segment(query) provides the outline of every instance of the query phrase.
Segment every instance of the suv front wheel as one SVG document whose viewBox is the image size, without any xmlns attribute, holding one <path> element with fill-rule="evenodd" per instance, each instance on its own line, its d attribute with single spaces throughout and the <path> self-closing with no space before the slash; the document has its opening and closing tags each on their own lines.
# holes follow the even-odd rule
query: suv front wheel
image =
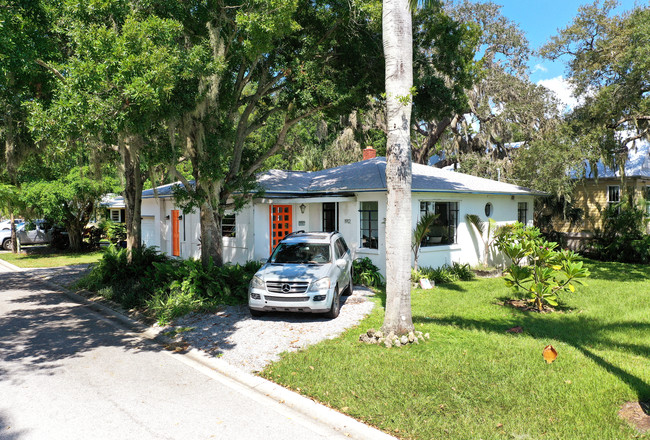
<svg viewBox="0 0 650 440">
<path fill-rule="evenodd" d="M 334 299 L 333 297 L 332 304 L 329 311 L 325 313 L 325 316 L 331 319 L 335 319 L 339 315 L 340 311 L 340 299 L 341 295 L 340 293 L 338 284 L 337 283 L 335 290 Z"/>
</svg>

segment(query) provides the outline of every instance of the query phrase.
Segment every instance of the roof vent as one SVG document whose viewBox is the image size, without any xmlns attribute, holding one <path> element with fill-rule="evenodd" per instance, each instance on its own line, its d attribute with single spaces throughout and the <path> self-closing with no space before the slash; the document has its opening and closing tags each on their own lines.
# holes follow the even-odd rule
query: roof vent
<svg viewBox="0 0 650 440">
<path fill-rule="evenodd" d="M 376 150 L 371 146 L 367 146 L 363 151 L 363 159 L 364 161 L 370 159 L 376 158 Z"/>
</svg>

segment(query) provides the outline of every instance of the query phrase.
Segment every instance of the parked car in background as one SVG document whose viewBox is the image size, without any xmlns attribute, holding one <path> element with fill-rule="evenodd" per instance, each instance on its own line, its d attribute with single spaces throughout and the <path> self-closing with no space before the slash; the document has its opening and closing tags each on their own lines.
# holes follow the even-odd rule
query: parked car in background
<svg viewBox="0 0 650 440">
<path fill-rule="evenodd" d="M 253 316 L 259 316 L 266 311 L 289 311 L 323 313 L 330 318 L 336 318 L 340 310 L 340 296 L 344 294 L 349 295 L 353 291 L 351 253 L 342 235 L 337 232 L 304 232 L 300 231 L 287 236 L 277 245 L 268 261 L 254 276 L 249 286 L 249 308 Z"/>
<path fill-rule="evenodd" d="M 35 220 L 33 221 L 27 221 L 16 228 L 17 237 L 20 241 L 21 245 L 38 244 L 46 244 L 51 242 L 52 238 L 52 230 L 48 223 L 44 220 Z M 0 243 L 3 249 L 8 250 L 12 250 L 11 235 L 11 229 L 4 229 L 0 231 Z"/>
<path fill-rule="evenodd" d="M 11 227 L 11 220 L 5 220 L 0 222 L 0 230 L 10 229 Z M 16 218 L 14 221 L 16 226 L 17 227 L 23 223 L 25 222 L 23 221 L 25 220 Z"/>
</svg>

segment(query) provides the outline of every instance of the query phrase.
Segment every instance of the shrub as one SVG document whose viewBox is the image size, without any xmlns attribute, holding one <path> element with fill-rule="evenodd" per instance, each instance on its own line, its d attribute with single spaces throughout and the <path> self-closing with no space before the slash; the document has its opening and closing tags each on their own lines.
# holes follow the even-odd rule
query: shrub
<svg viewBox="0 0 650 440">
<path fill-rule="evenodd" d="M 356 284 L 361 284 L 370 287 L 382 287 L 384 284 L 384 278 L 381 274 L 378 267 L 374 265 L 371 259 L 365 256 L 364 258 L 353 261 L 353 282 Z"/>
<path fill-rule="evenodd" d="M 646 216 L 644 210 L 625 202 L 617 205 L 610 206 L 603 211 L 603 229 L 596 231 L 591 243 L 590 256 L 600 260 L 609 261 L 617 261 L 631 263 L 650 263 L 650 238 L 645 234 Z"/>
<path fill-rule="evenodd" d="M 589 271 L 583 267 L 583 263 L 574 261 L 578 255 L 569 250 L 555 251 L 556 243 L 545 241 L 538 228 L 526 228 L 520 223 L 516 223 L 513 228 L 500 235 L 497 241 L 497 248 L 512 260 L 512 264 L 505 270 L 506 275 L 505 279 L 506 285 L 513 288 L 514 292 L 523 292 L 528 298 L 529 302 L 533 302 L 538 310 L 542 312 L 544 303 L 557 307 L 558 293 L 563 292 L 575 292 L 575 284 L 583 284 L 581 279 L 589 276 Z"/>
<path fill-rule="evenodd" d="M 120 242 L 125 241 L 127 236 L 125 224 L 121 223 L 116 223 L 108 220 L 104 226 L 106 236 L 112 244 L 116 244 Z"/>
<path fill-rule="evenodd" d="M 97 291 L 106 298 L 113 300 L 128 308 L 138 307 L 163 324 L 190 311 L 198 311 L 210 309 L 220 304 L 237 304 L 246 302 L 250 279 L 261 266 L 259 262 L 249 262 L 243 265 L 225 265 L 220 267 L 210 263 L 204 267 L 199 260 L 183 260 L 171 259 L 158 253 L 152 247 L 134 251 L 131 265 L 127 263 L 127 251 L 110 246 L 104 256 L 87 277 L 80 282 L 79 286 Z"/>
<path fill-rule="evenodd" d="M 475 275 L 468 264 L 462 264 L 455 262 L 450 266 L 446 264 L 437 268 L 425 267 L 421 269 L 417 275 L 420 276 L 412 281 L 417 282 L 421 278 L 426 278 L 438 284 L 450 283 L 460 281 L 468 281 L 474 279 Z"/>
</svg>

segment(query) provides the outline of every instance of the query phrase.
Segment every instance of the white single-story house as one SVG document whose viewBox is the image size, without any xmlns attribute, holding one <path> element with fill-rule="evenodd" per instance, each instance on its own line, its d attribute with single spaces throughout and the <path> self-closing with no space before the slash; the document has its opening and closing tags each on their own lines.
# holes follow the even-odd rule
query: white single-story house
<svg viewBox="0 0 650 440">
<path fill-rule="evenodd" d="M 224 261 L 236 263 L 266 259 L 281 238 L 294 231 L 338 231 L 343 234 L 355 258 L 369 257 L 385 275 L 385 246 L 387 198 L 385 173 L 386 161 L 384 157 L 372 157 L 363 161 L 320 171 L 308 172 L 272 170 L 258 176 L 258 183 L 264 190 L 263 197 L 255 199 L 240 211 L 227 213 L 223 221 Z M 519 221 L 531 226 L 534 197 L 540 193 L 523 187 L 413 163 L 412 194 L 412 219 L 414 228 L 421 215 L 431 212 L 440 214 L 420 250 L 419 267 L 437 267 L 455 262 L 477 265 L 482 259 L 483 245 L 475 230 L 465 220 L 466 214 L 476 214 L 484 220 L 492 217 L 499 225 Z M 143 191 L 142 214 L 143 243 L 158 247 L 162 252 L 182 258 L 200 258 L 200 225 L 198 212 L 184 212 L 176 206 L 172 193 L 175 183 L 158 187 L 156 198 L 152 189 Z M 122 219 L 123 199 L 116 198 L 105 204 L 111 212 L 111 218 Z"/>
</svg>

